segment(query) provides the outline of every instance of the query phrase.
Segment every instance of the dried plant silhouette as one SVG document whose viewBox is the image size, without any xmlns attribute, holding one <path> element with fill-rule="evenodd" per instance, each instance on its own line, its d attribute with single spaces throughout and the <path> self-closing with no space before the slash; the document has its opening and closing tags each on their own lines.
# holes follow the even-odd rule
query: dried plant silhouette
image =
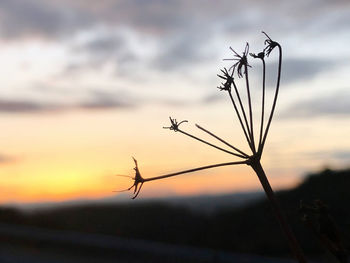
<svg viewBox="0 0 350 263">
<path fill-rule="evenodd" d="M 304 223 L 318 239 L 323 247 L 331 253 L 340 263 L 344 263 L 348 262 L 347 258 L 348 258 L 346 249 L 341 238 L 340 230 L 339 229 L 331 215 L 328 207 L 325 203 L 320 200 L 314 200 L 313 205 L 306 205 L 301 199 L 299 211 L 301 215 L 301 219 Z"/>
<path fill-rule="evenodd" d="M 207 145 L 241 159 L 238 161 L 213 164 L 168 174 L 147 178 L 142 178 L 136 159 L 134 159 L 135 165 L 135 175 L 133 178 L 134 182 L 126 191 L 133 190 L 134 193 L 133 200 L 138 196 L 144 183 L 179 175 L 218 167 L 245 164 L 249 166 L 254 170 L 258 177 L 280 225 L 288 240 L 290 248 L 295 258 L 302 263 L 306 262 L 305 258 L 299 245 L 287 222 L 282 214 L 275 196 L 260 161 L 264 148 L 274 114 L 278 96 L 280 84 L 282 60 L 282 48 L 280 44 L 272 39 L 264 32 L 262 32 L 266 37 L 265 43 L 266 47 L 258 54 L 249 53 L 249 44 L 247 43 L 241 56 L 235 50 L 230 47 L 230 49 L 234 54 L 233 58 L 224 60 L 234 61 L 234 64 L 228 69 L 224 68 L 218 76 L 223 81 L 217 89 L 227 92 L 232 103 L 236 115 L 245 138 L 251 151 L 251 154 L 246 153 L 208 130 L 196 124 L 196 127 L 230 148 L 230 150 L 225 149 L 191 134 L 183 130 L 180 125 L 187 122 L 186 120 L 178 122 L 176 119 L 169 117 L 170 121 L 170 126 L 163 128 L 180 133 Z M 253 58 L 261 59 L 262 65 L 262 89 L 260 126 L 259 133 L 257 145 L 254 137 L 253 114 L 249 76 L 248 74 L 251 67 L 248 63 L 248 54 Z M 278 64 L 276 85 L 271 108 L 266 123 L 265 122 L 266 107 L 265 102 L 265 88 L 266 72 L 265 57 L 268 57 L 276 48 L 278 51 Z M 236 72 L 237 78 L 244 78 L 247 102 L 242 101 L 243 96 L 236 84 L 234 76 Z"/>
</svg>

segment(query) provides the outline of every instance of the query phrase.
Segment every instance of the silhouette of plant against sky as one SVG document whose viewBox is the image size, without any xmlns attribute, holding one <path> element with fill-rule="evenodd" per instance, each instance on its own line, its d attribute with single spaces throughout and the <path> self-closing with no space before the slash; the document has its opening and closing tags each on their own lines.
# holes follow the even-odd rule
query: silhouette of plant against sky
<svg viewBox="0 0 350 263">
<path fill-rule="evenodd" d="M 245 138 L 252 153 L 247 153 L 232 145 L 210 131 L 196 124 L 196 127 L 230 148 L 230 150 L 225 149 L 191 134 L 183 130 L 180 126 L 188 121 L 184 120 L 179 122 L 174 118 L 169 117 L 170 121 L 170 126 L 162 128 L 183 134 L 207 145 L 234 156 L 240 159 L 239 161 L 213 164 L 168 174 L 147 178 L 142 178 L 136 159 L 134 159 L 135 165 L 135 177 L 131 178 L 135 181 L 126 191 L 133 190 L 133 200 L 138 196 L 144 183 L 179 175 L 218 167 L 245 164 L 252 167 L 259 179 L 280 225 L 288 240 L 292 252 L 295 258 L 300 262 L 306 262 L 302 252 L 298 243 L 287 222 L 282 214 L 272 189 L 266 176 L 260 161 L 274 113 L 278 96 L 280 83 L 282 59 L 282 47 L 278 42 L 274 41 L 264 32 L 261 32 L 267 37 L 263 51 L 257 54 L 249 53 L 249 44 L 247 43 L 241 56 L 235 50 L 230 47 L 230 50 L 234 53 L 234 57 L 226 60 L 235 62 L 229 69 L 224 68 L 217 76 L 223 81 L 217 89 L 227 92 L 231 101 Z M 254 136 L 253 115 L 249 77 L 248 72 L 251 67 L 248 63 L 248 54 L 253 58 L 261 59 L 262 63 L 262 87 L 261 110 L 260 125 L 258 135 L 258 143 L 256 144 Z M 268 57 L 277 47 L 279 59 L 277 72 L 278 71 L 274 96 L 270 112 L 267 121 L 265 125 L 265 88 L 266 72 L 265 57 Z M 236 86 L 234 75 L 236 74 L 238 78 L 244 78 L 247 102 L 242 101 L 241 90 Z"/>
</svg>

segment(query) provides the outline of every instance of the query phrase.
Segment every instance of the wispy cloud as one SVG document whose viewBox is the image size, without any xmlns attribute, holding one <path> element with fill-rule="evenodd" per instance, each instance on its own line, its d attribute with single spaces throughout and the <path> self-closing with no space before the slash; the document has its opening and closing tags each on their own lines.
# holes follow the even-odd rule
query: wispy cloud
<svg viewBox="0 0 350 263">
<path fill-rule="evenodd" d="M 238 0 L 233 1 L 223 0 L 219 2 L 203 1 L 168 0 L 164 1 L 158 0 L 143 1 L 137 0 L 124 0 L 118 1 L 106 0 L 97 2 L 92 0 L 80 1 L 56 0 L 49 1 L 39 0 L 4 0 L 0 2 L 2 22 L 1 29 L 4 36 L 13 38 L 34 35 L 39 35 L 46 38 L 52 38 L 72 35 L 76 32 L 100 25 L 116 27 L 125 26 L 137 31 L 160 36 L 169 36 L 169 34 L 177 34 L 187 28 L 196 28 L 197 32 L 204 31 L 212 25 L 218 28 L 224 28 L 232 34 L 245 32 L 256 28 L 256 25 L 264 25 L 269 28 L 278 19 L 279 24 L 289 31 L 293 30 L 306 31 L 312 28 L 314 32 L 320 25 L 327 29 L 340 29 L 350 22 L 348 18 L 348 10 L 350 6 L 349 1 L 321 1 L 317 0 L 304 2 L 300 0 L 292 3 L 288 1 L 270 1 L 274 8 L 263 2 L 255 0 L 242 1 Z"/>
<path fill-rule="evenodd" d="M 0 25 L 3 37 L 14 39 L 26 37 L 58 38 L 83 29 L 90 25 L 93 20 L 89 15 L 81 10 L 75 9 L 72 5 L 71 7 L 59 5 L 57 1 L 51 1 L 15 0 L 3 0 L 0 4 L 0 14 L 2 18 L 2 22 Z"/>
<path fill-rule="evenodd" d="M 206 45 L 210 44 L 210 39 L 208 39 L 208 35 L 206 35 L 211 33 L 206 31 L 207 34 L 203 34 L 203 32 L 196 32 L 196 29 L 189 30 L 182 35 L 164 42 L 160 47 L 159 53 L 156 56 L 151 63 L 152 67 L 159 70 L 163 71 L 176 70 L 188 67 L 196 67 L 200 63 L 208 62 L 211 59 L 213 59 L 215 53 L 216 52 L 204 49 Z"/>
<path fill-rule="evenodd" d="M 91 90 L 87 93 L 89 98 L 82 98 L 74 102 L 67 103 L 53 102 L 50 103 L 46 102 L 46 103 L 39 101 L 29 99 L 23 100 L 0 99 L 0 113 L 20 113 L 24 114 L 51 113 L 55 113 L 64 111 L 81 109 L 84 110 L 99 110 L 122 109 L 136 107 L 136 98 L 129 97 L 131 95 L 120 93 L 115 93 L 106 92 L 99 90 Z"/>
<path fill-rule="evenodd" d="M 334 115 L 350 115 L 350 106 L 349 102 L 350 100 L 350 94 L 349 90 L 342 90 L 326 96 L 319 96 L 298 102 L 292 105 L 280 114 L 280 117 L 289 118 L 304 118 L 325 116 Z"/>
<path fill-rule="evenodd" d="M 21 113 L 25 112 L 28 113 L 32 113 L 44 111 L 54 110 L 56 107 L 52 105 L 50 106 L 35 102 L 27 100 L 8 100 L 0 99 L 0 112 L 13 113 Z"/>
<path fill-rule="evenodd" d="M 114 66 L 116 74 L 100 75 L 105 83 L 111 80 L 132 90 L 136 90 L 135 82 L 139 83 L 150 77 L 154 82 L 149 85 L 158 86 L 164 73 L 182 74 L 182 78 L 173 79 L 180 85 L 196 82 L 208 76 L 207 72 L 202 74 L 194 73 L 211 69 L 222 59 L 222 44 L 225 48 L 233 42 L 245 40 L 252 35 L 263 29 L 269 31 L 274 38 L 284 40 L 292 52 L 300 48 L 310 48 L 316 43 L 321 46 L 317 49 L 330 48 L 327 42 L 316 42 L 327 33 L 327 41 L 334 43 L 334 36 L 350 23 L 346 15 L 350 9 L 348 1 L 298 1 L 292 3 L 288 1 L 271 1 L 273 8 L 260 1 L 254 0 L 224 0 L 217 3 L 212 1 L 158 0 L 145 1 L 137 0 L 70 1 L 66 0 L 5 0 L 0 2 L 0 27 L 2 38 L 20 42 L 25 38 L 46 43 L 54 43 L 61 48 L 53 51 L 55 55 L 64 53 L 56 65 L 50 62 L 50 68 L 57 68 L 56 72 L 63 72 L 54 80 L 68 86 L 72 85 L 69 81 L 76 80 L 72 89 L 81 90 L 86 86 L 85 75 L 88 69 L 98 73 L 106 64 Z M 117 97 L 102 98 L 92 96 L 67 105 L 54 102 L 48 105 L 26 100 L 8 101 L 0 101 L 0 112 L 39 112 L 79 107 L 84 108 L 120 108 L 131 105 L 120 99 L 119 94 L 114 94 L 112 87 L 109 92 Z M 306 81 L 322 75 L 327 70 L 335 69 L 342 64 L 337 62 L 337 57 L 328 59 L 319 55 L 320 50 L 318 54 L 296 58 L 290 52 L 283 63 L 282 84 Z M 346 106 L 327 106 L 323 100 L 322 109 L 328 112 L 338 113 L 347 111 Z M 27 93 L 23 92 L 24 88 L 18 88 L 17 94 L 19 98 L 26 97 Z M 276 72 L 274 64 L 268 64 L 269 76 Z M 39 73 L 41 80 L 50 82 L 50 76 Z M 215 79 L 216 68 L 211 74 Z M 263 36 L 258 36 L 261 45 Z M 313 111 L 322 111 L 315 106 Z M 86 96 L 82 90 L 81 98 Z M 74 74 L 80 75 L 75 80 Z M 50 101 L 55 101 L 54 94 Z M 213 97 L 208 102 L 217 99 Z M 31 59 L 30 63 L 37 63 Z M 95 77 L 94 83 L 98 83 Z"/>
<path fill-rule="evenodd" d="M 92 90 L 90 94 L 91 94 L 91 98 L 90 99 L 75 106 L 75 107 L 88 110 L 100 110 L 117 109 L 132 108 L 136 107 L 136 98 L 131 98 L 130 95 L 126 94 L 121 94 L 123 93 L 118 94 L 96 90 Z"/>
<path fill-rule="evenodd" d="M 0 164 L 5 164 L 10 163 L 16 160 L 16 158 L 12 156 L 6 154 L 0 153 Z"/>
<path fill-rule="evenodd" d="M 110 32 L 105 32 L 99 33 L 85 42 L 77 44 L 72 47 L 70 51 L 71 55 L 80 57 L 83 55 L 87 60 L 66 66 L 68 70 L 74 70 L 89 67 L 95 68 L 109 62 L 115 63 L 119 66 L 124 66 L 131 63 L 136 61 L 137 57 L 130 47 L 131 43 L 125 33 L 121 31 L 116 33 Z"/>
<path fill-rule="evenodd" d="M 342 162 L 346 162 L 350 161 L 350 151 L 347 149 L 331 149 L 329 150 L 323 150 L 311 152 L 305 152 L 303 155 L 303 157 L 305 157 L 309 159 L 313 159 L 313 160 L 317 159 L 334 160 Z"/>
<path fill-rule="evenodd" d="M 331 71 L 344 64 L 342 61 L 337 61 L 329 59 L 315 58 L 311 58 L 305 57 L 303 58 L 288 58 L 284 59 L 283 64 L 282 80 L 281 80 L 283 84 L 289 84 L 306 80 L 310 81 L 319 75 L 327 71 Z M 277 62 L 267 65 L 267 76 L 275 76 L 277 71 Z M 271 77 L 268 80 L 270 86 L 275 83 L 275 78 Z"/>
</svg>

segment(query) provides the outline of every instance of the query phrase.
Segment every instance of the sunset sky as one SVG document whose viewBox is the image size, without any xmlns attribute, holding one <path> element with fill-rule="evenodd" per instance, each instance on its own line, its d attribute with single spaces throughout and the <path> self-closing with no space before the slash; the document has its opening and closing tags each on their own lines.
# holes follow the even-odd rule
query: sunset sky
<svg viewBox="0 0 350 263">
<path fill-rule="evenodd" d="M 169 116 L 188 121 L 181 128 L 204 138 L 209 138 L 193 125 L 198 123 L 246 151 L 248 147 L 227 95 L 216 88 L 221 82 L 216 75 L 222 67 L 231 67 L 230 62 L 221 60 L 233 56 L 229 46 L 241 53 L 248 41 L 252 52 L 259 53 L 264 47 L 263 30 L 282 45 L 284 54 L 280 94 L 275 116 L 267 142 L 262 162 L 274 188 L 278 189 L 296 185 L 306 173 L 317 171 L 325 167 L 341 168 L 350 166 L 350 1 L 340 1 L 263 1 L 253 0 L 231 1 L 89 0 L 1 0 L 0 5 L 0 66 L 2 70 L 0 83 L 0 204 L 101 198 L 116 195 L 111 191 L 126 189 L 133 181 L 114 175 L 121 174 L 133 176 L 133 155 L 138 161 L 142 176 L 148 177 L 204 165 L 237 160 L 225 154 L 177 133 L 161 128 L 169 125 Z M 209 170 L 146 184 L 140 196 L 147 197 L 220 193 L 260 189 L 258 180 L 247 165 Z M 259 112 L 261 67 L 251 58 L 252 99 L 257 119 Z M 278 56 L 275 50 L 267 60 L 269 77 L 267 90 L 270 108 Z"/>
</svg>

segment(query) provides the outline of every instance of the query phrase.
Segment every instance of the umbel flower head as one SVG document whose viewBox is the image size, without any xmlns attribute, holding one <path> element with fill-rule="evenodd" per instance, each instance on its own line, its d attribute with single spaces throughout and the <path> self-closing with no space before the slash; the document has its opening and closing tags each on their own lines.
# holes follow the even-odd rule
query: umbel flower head
<svg viewBox="0 0 350 263">
<path fill-rule="evenodd" d="M 233 69 L 231 74 L 230 75 L 228 71 L 225 67 L 222 71 L 222 69 L 219 71 L 221 71 L 223 75 L 221 75 L 217 74 L 217 76 L 225 81 L 226 82 L 220 84 L 222 85 L 217 87 L 217 88 L 222 91 L 222 90 L 231 91 L 231 86 L 234 82 L 233 73 L 234 73 Z"/>
<path fill-rule="evenodd" d="M 247 56 L 249 52 L 249 45 L 247 42 L 246 45 L 244 52 L 243 51 L 242 56 L 237 53 L 231 46 L 230 49 L 234 54 L 234 58 L 230 59 L 223 59 L 225 60 L 229 60 L 238 61 L 232 65 L 230 69 L 231 69 L 232 67 L 233 71 L 237 68 L 237 74 L 239 78 L 243 78 L 243 74 L 245 74 L 247 70 L 247 67 L 251 67 L 248 63 Z M 242 69 L 244 69 L 244 71 L 242 74 Z"/>
<path fill-rule="evenodd" d="M 267 45 L 264 50 L 265 53 L 266 51 L 266 55 L 269 56 L 272 51 L 275 47 L 279 46 L 279 44 L 271 39 L 263 30 L 262 32 L 267 38 L 264 43 L 266 44 L 264 45 Z"/>
<path fill-rule="evenodd" d="M 141 175 L 140 171 L 139 170 L 137 160 L 133 157 L 132 157 L 134 161 L 135 165 L 135 167 L 133 168 L 135 172 L 135 177 L 127 176 L 124 177 L 129 177 L 134 181 L 132 185 L 128 188 L 124 190 L 118 191 L 115 192 L 122 192 L 132 190 L 130 189 L 134 188 L 134 192 L 133 190 L 134 195 L 131 199 L 135 199 L 138 195 L 140 192 L 142 187 L 145 180 Z M 119 176 L 123 176 L 125 175 L 117 175 Z"/>
<path fill-rule="evenodd" d="M 263 148 L 271 121 L 276 102 L 279 84 L 279 78 L 276 87 L 276 92 L 268 122 L 264 126 L 262 115 L 259 140 L 259 144 L 255 146 L 253 124 L 253 116 L 252 112 L 250 90 L 248 76 L 248 69 L 252 67 L 248 63 L 249 45 L 247 42 L 241 56 L 231 46 L 230 49 L 234 54 L 234 58 L 223 60 L 234 61 L 234 64 L 228 69 L 224 67 L 217 76 L 223 81 L 217 89 L 227 91 L 234 107 L 235 112 L 237 116 L 251 152 L 251 154 L 245 152 L 208 130 L 196 124 L 197 128 L 208 134 L 213 138 L 229 147 L 230 149 L 224 148 L 185 131 L 184 129 L 180 128 L 181 124 L 188 122 L 187 120 L 177 121 L 177 119 L 169 117 L 170 122 L 170 126 L 162 127 L 184 135 L 211 147 L 244 160 L 242 161 L 216 164 L 199 167 L 179 172 L 148 178 L 143 178 L 140 173 L 136 159 L 133 159 L 135 164 L 135 176 L 131 177 L 134 182 L 126 191 L 133 189 L 133 200 L 138 196 L 144 183 L 150 181 L 190 172 L 227 165 L 246 164 L 251 165 L 260 160 Z M 266 47 L 260 52 L 256 54 L 250 53 L 252 57 L 264 60 L 265 55 L 269 55 L 276 46 L 280 47 L 278 43 L 274 41 L 264 32 L 263 33 L 267 38 L 265 41 Z M 239 93 L 243 93 L 237 88 L 233 77 L 235 69 L 239 78 L 245 78 L 246 86 L 246 90 L 248 102 L 244 103 L 241 98 L 245 98 Z M 263 114 L 265 105 L 264 102 L 265 84 L 264 82 L 262 106 Z M 280 74 L 280 65 L 279 67 L 279 76 Z M 265 67 L 263 73 L 265 76 Z"/>
<path fill-rule="evenodd" d="M 135 165 L 135 177 L 133 177 L 134 183 L 127 190 L 134 188 L 134 193 L 133 200 L 137 197 L 144 183 L 149 181 L 162 179 L 183 174 L 224 166 L 228 166 L 244 164 L 251 166 L 258 177 L 269 200 L 278 221 L 289 242 L 290 247 L 296 259 L 301 263 L 307 263 L 295 237 L 283 215 L 277 203 L 276 198 L 267 178 L 260 161 L 264 146 L 275 109 L 279 89 L 281 72 L 282 56 L 282 49 L 280 45 L 274 41 L 264 32 L 263 33 L 267 38 L 265 41 L 266 46 L 263 51 L 257 54 L 251 54 L 252 57 L 261 59 L 263 66 L 263 80 L 262 105 L 259 140 L 257 146 L 254 141 L 253 116 L 248 69 L 252 67 L 248 64 L 249 44 L 247 43 L 245 47 L 244 52 L 240 55 L 230 47 L 231 50 L 234 54 L 234 58 L 225 60 L 231 60 L 236 61 L 229 70 L 225 69 L 221 71 L 223 75 L 217 76 L 225 81 L 219 89 L 226 90 L 231 100 L 234 107 L 234 111 L 237 116 L 252 154 L 244 152 L 208 130 L 196 124 L 196 127 L 221 143 L 225 144 L 225 147 L 230 147 L 230 150 L 216 145 L 210 142 L 200 138 L 179 128 L 180 124 L 188 121 L 177 122 L 177 120 L 169 117 L 171 125 L 165 128 L 177 132 L 211 147 L 239 158 L 240 161 L 213 164 L 190 169 L 178 172 L 153 177 L 143 178 L 139 171 L 136 159 L 134 159 Z M 265 63 L 264 58 L 266 54 L 267 58 L 276 47 L 278 47 L 279 55 L 278 70 L 275 93 L 271 108 L 266 125 L 264 125 L 265 91 Z M 245 103 L 241 100 L 240 92 L 234 83 L 233 74 L 236 69 L 238 77 L 245 79 L 246 93 L 247 102 Z M 233 86 L 235 94 L 230 91 Z M 246 112 L 247 104 L 249 116 Z"/>
<path fill-rule="evenodd" d="M 254 58 L 258 58 L 263 60 L 265 56 L 264 50 L 263 52 L 259 52 L 258 54 L 252 53 L 250 53 L 248 54 Z"/>
<path fill-rule="evenodd" d="M 182 121 L 178 122 L 176 122 L 178 121 L 174 118 L 169 117 L 171 125 L 168 127 L 162 127 L 165 129 L 169 129 L 174 131 L 177 132 L 179 131 L 179 128 L 180 124 L 181 124 L 189 121 L 185 120 Z"/>
</svg>

